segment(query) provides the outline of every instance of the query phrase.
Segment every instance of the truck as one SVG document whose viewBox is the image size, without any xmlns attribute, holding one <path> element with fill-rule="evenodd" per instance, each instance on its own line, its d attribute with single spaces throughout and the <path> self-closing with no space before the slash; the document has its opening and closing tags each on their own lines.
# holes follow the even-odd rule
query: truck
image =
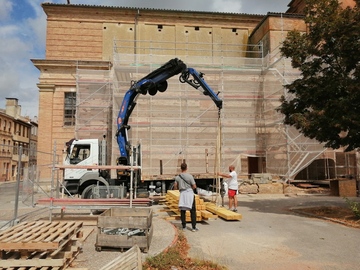
<svg viewBox="0 0 360 270">
<path fill-rule="evenodd" d="M 175 58 L 170 60 L 138 81 L 134 81 L 125 94 L 120 107 L 117 119 L 117 125 L 116 138 L 119 149 L 119 156 L 116 161 L 117 167 L 108 166 L 107 141 L 105 136 L 101 139 L 72 139 L 66 143 L 66 157 L 64 161 L 64 176 L 63 187 L 66 192 L 72 195 L 78 195 L 85 199 L 94 198 L 124 198 L 128 190 L 132 190 L 135 186 L 135 197 L 145 197 L 149 194 L 149 190 L 159 192 L 161 188 L 150 185 L 148 181 L 143 181 L 141 174 L 141 143 L 135 146 L 131 145 L 128 134 L 130 127 L 128 122 L 132 112 L 137 104 L 137 99 L 142 95 L 149 95 L 153 96 L 160 92 L 165 92 L 168 86 L 167 80 L 178 74 L 180 83 L 187 83 L 202 93 L 212 99 L 218 109 L 219 118 L 223 101 L 218 97 L 219 93 L 215 93 L 205 81 L 203 77 L 205 75 L 190 67 L 178 58 Z M 116 177 L 111 177 L 110 169 L 116 169 Z M 165 190 L 169 187 L 165 185 Z"/>
</svg>

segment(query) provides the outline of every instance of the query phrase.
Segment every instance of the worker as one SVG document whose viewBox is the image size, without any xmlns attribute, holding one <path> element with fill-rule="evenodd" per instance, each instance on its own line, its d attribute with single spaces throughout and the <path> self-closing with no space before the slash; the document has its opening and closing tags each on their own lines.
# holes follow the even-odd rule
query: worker
<svg viewBox="0 0 360 270">
<path fill-rule="evenodd" d="M 186 230 L 186 211 L 189 210 L 190 214 L 192 227 L 191 231 L 194 232 L 198 231 L 198 228 L 196 226 L 196 207 L 194 191 L 197 187 L 194 179 L 192 175 L 187 172 L 187 165 L 185 162 L 180 165 L 181 173 L 175 177 L 174 188 L 175 189 L 180 191 L 180 196 L 178 205 L 180 210 L 182 230 Z"/>
<path fill-rule="evenodd" d="M 229 168 L 229 174 L 222 173 L 218 172 L 218 176 L 220 176 L 229 179 L 227 180 L 228 192 L 229 206 L 229 210 L 236 212 L 237 212 L 237 197 L 238 187 L 237 174 L 233 165 L 230 165 Z"/>
</svg>

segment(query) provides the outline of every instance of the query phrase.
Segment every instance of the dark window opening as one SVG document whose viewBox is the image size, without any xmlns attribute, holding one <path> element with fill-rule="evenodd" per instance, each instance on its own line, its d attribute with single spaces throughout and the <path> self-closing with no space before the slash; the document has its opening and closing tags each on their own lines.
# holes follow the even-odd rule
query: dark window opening
<svg viewBox="0 0 360 270">
<path fill-rule="evenodd" d="M 67 92 L 65 93 L 64 108 L 64 126 L 74 126 L 75 124 L 76 104 L 76 93 L 74 92 Z"/>
<path fill-rule="evenodd" d="M 296 176 L 294 180 L 325 180 L 332 179 L 336 178 L 336 165 L 334 160 L 330 159 L 317 159 L 319 160 L 314 160 L 311 164 L 300 171 Z"/>
<path fill-rule="evenodd" d="M 236 33 L 238 31 L 236 30 L 238 29 L 234 28 L 233 27 L 232 32 Z"/>
<path fill-rule="evenodd" d="M 70 164 L 77 164 L 86 159 L 90 156 L 90 145 L 75 145 L 72 150 L 70 157 Z"/>
<path fill-rule="evenodd" d="M 264 157 L 249 157 L 247 158 L 248 162 L 248 175 L 250 178 L 252 174 L 259 173 L 266 173 L 266 161 Z"/>
<path fill-rule="evenodd" d="M 199 31 L 200 29 L 200 27 L 196 26 L 195 29 L 195 31 Z"/>
</svg>

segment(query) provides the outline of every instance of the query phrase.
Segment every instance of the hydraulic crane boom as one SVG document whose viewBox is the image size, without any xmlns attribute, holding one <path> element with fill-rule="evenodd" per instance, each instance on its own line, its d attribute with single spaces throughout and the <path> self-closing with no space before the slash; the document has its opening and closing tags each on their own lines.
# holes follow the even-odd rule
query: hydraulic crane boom
<svg viewBox="0 0 360 270">
<path fill-rule="evenodd" d="M 117 119 L 117 132 L 116 134 L 120 152 L 119 163 L 125 165 L 129 163 L 128 161 L 129 153 L 131 146 L 128 140 L 128 129 L 130 129 L 128 122 L 130 116 L 136 104 L 137 99 L 140 94 L 146 95 L 148 92 L 150 95 L 154 95 L 158 92 L 156 91 L 163 92 L 167 89 L 167 80 L 172 77 L 178 74 L 181 74 L 179 78 L 180 82 L 187 83 L 196 89 L 200 90 L 204 95 L 208 95 L 214 102 L 220 111 L 222 107 L 222 100 L 214 92 L 203 79 L 203 73 L 198 73 L 194 68 L 188 68 L 179 58 L 174 58 L 169 61 L 140 80 L 136 82 L 133 82 L 130 88 L 125 94 Z M 201 87 L 202 90 L 198 89 Z"/>
<path fill-rule="evenodd" d="M 202 88 L 202 91 L 199 89 L 204 95 L 210 96 L 210 97 L 214 102 L 217 107 L 218 107 L 219 111 L 222 109 L 222 101 L 218 96 L 219 93 L 215 93 L 205 81 L 203 78 L 204 73 L 198 72 L 192 68 L 187 68 L 180 76 L 179 78 L 180 82 L 184 83 L 185 82 L 197 89 L 200 87 Z M 194 78 L 193 79 L 189 79 L 190 75 Z"/>
</svg>

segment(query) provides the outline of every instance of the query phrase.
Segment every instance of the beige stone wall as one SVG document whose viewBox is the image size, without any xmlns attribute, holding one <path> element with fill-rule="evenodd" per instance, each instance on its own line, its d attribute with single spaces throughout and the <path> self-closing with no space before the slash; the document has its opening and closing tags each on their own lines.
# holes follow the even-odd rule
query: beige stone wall
<svg viewBox="0 0 360 270">
<path fill-rule="evenodd" d="M 102 25 L 99 23 L 86 22 L 52 21 L 48 21 L 47 32 L 46 57 L 48 59 L 76 59 L 97 60 L 102 58 Z"/>
<path fill-rule="evenodd" d="M 129 43 L 121 51 L 126 53 L 151 54 L 160 54 L 156 49 L 161 49 L 165 54 L 172 55 L 176 54 L 185 55 L 190 51 L 190 55 L 202 56 L 203 51 L 210 52 L 209 48 L 202 49 L 199 43 L 206 43 L 216 51 L 222 49 L 220 44 L 246 44 L 248 36 L 263 17 L 258 15 L 248 15 L 196 12 L 170 11 L 115 8 L 87 7 L 43 4 L 44 10 L 48 17 L 47 24 L 46 59 L 57 59 L 68 60 L 72 59 L 91 60 L 108 60 L 112 58 L 114 40 L 129 40 Z M 186 47 L 182 45 L 177 47 L 178 43 L 187 43 Z M 134 44 L 135 39 L 140 42 Z M 153 51 L 148 49 L 153 47 Z"/>
<path fill-rule="evenodd" d="M 306 26 L 304 22 L 300 17 L 289 15 L 282 16 L 267 16 L 266 18 L 251 35 L 249 39 L 249 44 L 259 44 L 261 41 L 264 45 L 264 57 L 270 52 L 272 52 L 278 49 L 282 42 L 286 37 L 287 32 L 293 30 L 306 31 Z"/>
</svg>

